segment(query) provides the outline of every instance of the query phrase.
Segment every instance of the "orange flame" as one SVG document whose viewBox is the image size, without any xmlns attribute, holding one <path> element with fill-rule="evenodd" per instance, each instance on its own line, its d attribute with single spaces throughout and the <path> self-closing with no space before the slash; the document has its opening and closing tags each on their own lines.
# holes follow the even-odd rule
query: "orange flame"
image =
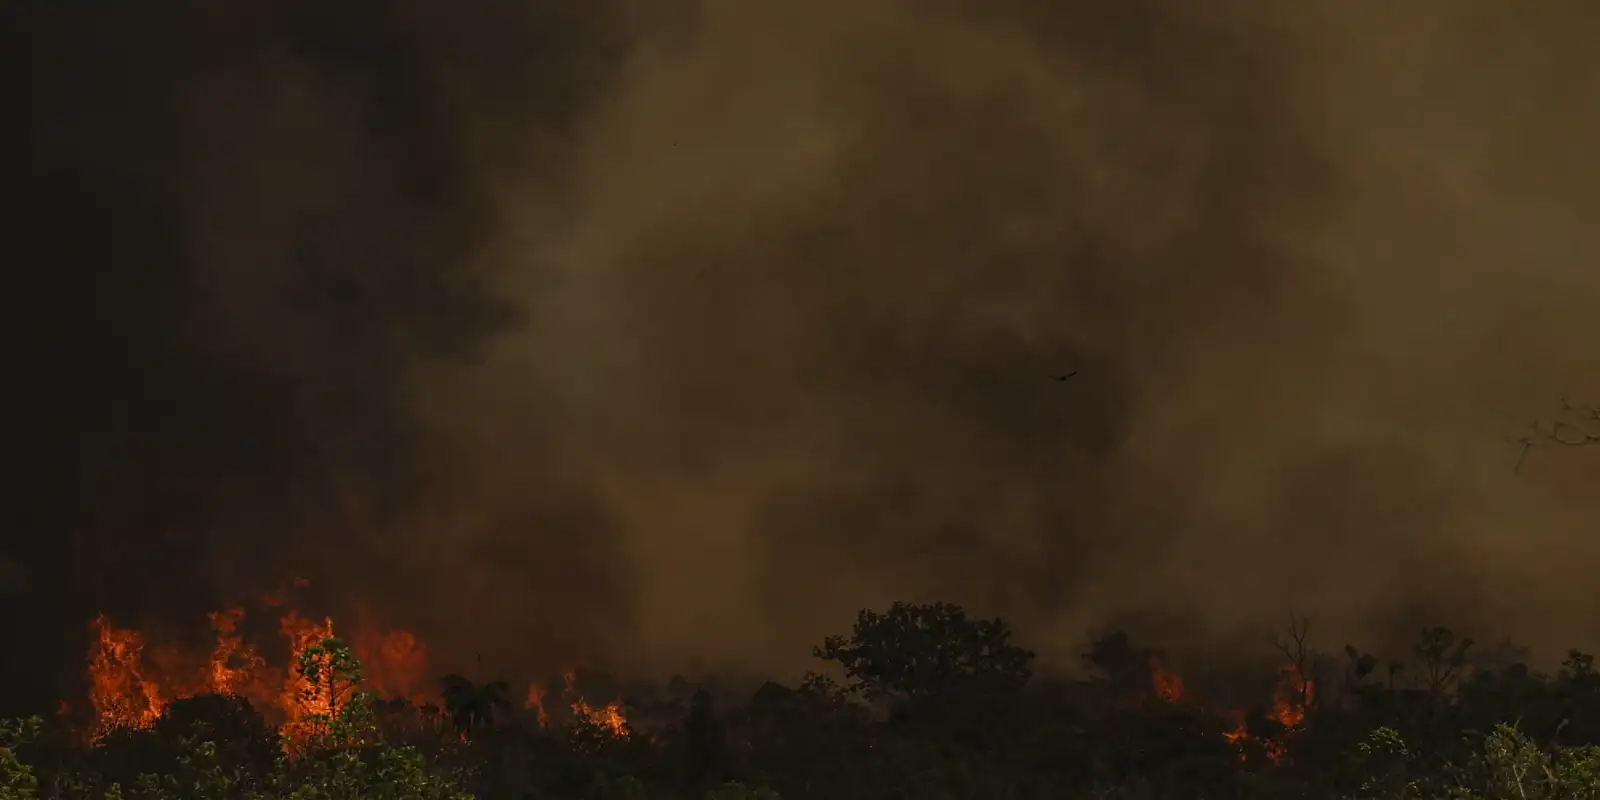
<svg viewBox="0 0 1600 800">
<path fill-rule="evenodd" d="M 538 683 L 534 683 L 529 686 L 525 703 L 525 708 L 536 710 L 538 722 L 541 727 L 548 727 L 549 717 L 544 705 L 545 690 Z"/>
<path fill-rule="evenodd" d="M 1304 720 L 1307 709 L 1315 694 L 1315 682 L 1303 675 L 1296 665 L 1284 665 L 1279 667 L 1280 677 L 1274 692 L 1274 707 L 1270 717 L 1290 730 L 1298 729 Z"/>
<path fill-rule="evenodd" d="M 116 627 L 102 614 L 92 622 L 95 635 L 88 656 L 87 671 L 93 719 L 88 727 L 91 740 L 98 740 L 111 730 L 146 728 L 159 719 L 171 702 L 205 693 L 227 694 L 247 698 L 268 717 L 280 721 L 286 749 L 292 750 L 315 730 L 317 715 L 333 716 L 348 699 L 351 687 L 338 687 L 322 682 L 312 687 L 296 669 L 302 653 L 334 635 L 331 619 L 311 619 L 290 608 L 279 619 L 279 632 L 288 642 L 288 661 L 283 667 L 273 667 L 244 635 L 245 609 L 233 608 L 208 615 L 215 642 L 209 653 L 189 653 L 178 647 L 147 647 L 141 631 Z M 351 645 L 362 664 L 367 689 L 384 696 L 422 702 L 432 697 L 426 688 L 427 650 L 410 631 L 381 631 L 371 626 L 360 626 Z M 265 597 L 263 605 L 281 608 L 289 606 L 287 589 Z M 305 586 L 305 581 L 297 578 L 292 586 Z"/>
<path fill-rule="evenodd" d="M 280 705 L 285 717 L 281 732 L 287 742 L 298 744 L 317 731 L 319 718 L 327 720 L 338 712 L 341 698 L 335 696 L 336 688 L 327 672 L 329 666 L 326 656 L 321 658 L 322 676 L 314 685 L 296 667 L 308 649 L 333 636 L 333 625 L 331 619 L 315 620 L 306 619 L 292 611 L 280 621 L 281 632 L 290 642 L 290 660 L 289 677 L 285 680 Z"/>
<path fill-rule="evenodd" d="M 98 719 L 90 731 L 91 739 L 99 739 L 112 730 L 120 728 L 138 729 L 151 726 L 165 710 L 166 702 L 158 685 L 145 677 L 142 661 L 144 646 L 143 636 L 137 630 L 117 628 L 103 614 L 91 622 L 96 635 L 89 654 L 89 698 Z"/>
<path fill-rule="evenodd" d="M 570 707 L 576 718 L 615 737 L 626 737 L 629 732 L 628 722 L 622 710 L 620 701 L 614 701 L 601 707 L 591 706 L 575 689 L 576 670 L 569 670 L 562 675 L 565 686 L 563 695 L 570 700 Z"/>
<path fill-rule="evenodd" d="M 628 723 L 619 703 L 613 702 L 601 707 L 593 707 L 580 699 L 573 702 L 572 706 L 574 713 L 591 724 L 616 737 L 625 737 L 628 733 Z"/>
<path fill-rule="evenodd" d="M 1184 686 L 1181 677 L 1176 674 L 1166 670 L 1159 657 L 1152 655 L 1149 661 L 1149 666 L 1153 688 L 1156 696 L 1161 700 L 1168 703 L 1177 703 L 1183 698 Z"/>
<path fill-rule="evenodd" d="M 411 632 L 403 630 L 383 632 L 367 626 L 353 639 L 352 650 L 362 664 L 366 688 L 381 696 L 405 699 L 419 705 L 433 701 L 435 697 L 427 682 L 428 654 L 426 646 Z"/>
<path fill-rule="evenodd" d="M 1274 706 L 1267 716 L 1279 723 L 1290 733 L 1298 730 L 1303 723 L 1308 706 L 1315 694 L 1315 682 L 1303 676 L 1298 668 L 1293 665 L 1279 666 L 1279 679 L 1274 690 Z M 1236 710 L 1229 713 L 1233 728 L 1223 733 L 1223 737 L 1230 743 L 1241 748 L 1239 755 L 1241 759 L 1248 758 L 1242 746 L 1248 740 L 1257 741 L 1268 758 L 1276 763 L 1287 753 L 1283 742 L 1249 737 L 1244 713 Z M 1152 687 L 1156 697 L 1168 703 L 1175 703 L 1183 698 L 1184 686 L 1181 677 L 1167 670 L 1158 657 L 1152 656 L 1149 662 Z"/>
<path fill-rule="evenodd" d="M 1234 727 L 1223 734 L 1224 738 L 1229 742 L 1236 745 L 1241 745 L 1247 734 L 1247 726 L 1242 712 L 1234 711 L 1229 715 L 1233 723 Z"/>
<path fill-rule="evenodd" d="M 208 614 L 216 640 L 209 664 L 210 689 L 217 694 L 244 696 L 266 665 L 264 660 L 255 649 L 244 641 L 238 630 L 244 618 L 244 611 L 241 607 L 223 611 Z"/>
<path fill-rule="evenodd" d="M 1315 695 L 1315 682 L 1302 674 L 1298 667 L 1291 665 L 1279 666 L 1279 679 L 1274 690 L 1274 705 L 1266 716 L 1282 725 L 1287 736 L 1300 730 L 1305 718 L 1308 706 Z M 1263 738 L 1258 738 L 1258 742 L 1267 758 L 1274 762 L 1281 761 L 1288 751 L 1286 741 Z M 1235 728 L 1223 735 L 1229 742 L 1242 746 L 1247 737 L 1245 720 L 1241 713 L 1233 712 Z M 1247 756 L 1241 748 L 1240 756 L 1243 760 Z"/>
</svg>

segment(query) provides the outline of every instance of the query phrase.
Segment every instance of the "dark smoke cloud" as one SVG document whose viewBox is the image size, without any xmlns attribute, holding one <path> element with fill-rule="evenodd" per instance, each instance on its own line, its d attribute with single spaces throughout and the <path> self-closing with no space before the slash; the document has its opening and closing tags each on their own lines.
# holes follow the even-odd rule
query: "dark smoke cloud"
<svg viewBox="0 0 1600 800">
<path fill-rule="evenodd" d="M 859 606 L 933 596 L 1012 616 L 1049 660 L 1068 661 L 1088 628 L 1127 622 L 1182 648 L 1206 639 L 1256 641 L 1293 606 L 1322 620 L 1326 646 L 1439 621 L 1506 632 L 1545 650 L 1591 639 L 1595 457 L 1541 450 L 1519 477 L 1505 435 L 1566 395 L 1600 397 L 1595 308 L 1596 115 L 1582 6 L 1552 2 L 1512 14 L 1487 3 L 1359 4 L 1165 3 L 619 2 L 490 4 L 440 15 L 409 4 L 168 6 L 160 13 L 40 5 L 24 11 L 32 116 L 24 274 L 9 302 L 19 352 L 16 526 L 6 556 L 25 568 L 9 602 L 50 613 L 10 624 L 71 663 L 88 613 L 181 616 L 305 573 L 333 604 L 374 604 L 448 653 L 531 672 L 586 659 L 645 674 L 702 665 L 787 673 Z M 58 687 L 18 668 L 45 695 Z"/>
<path fill-rule="evenodd" d="M 515 298 L 499 297 L 471 264 L 474 250 L 497 236 L 494 201 L 467 156 L 507 147 L 501 167 L 542 159 L 554 174 L 561 161 L 535 154 L 538 136 L 558 146 L 621 51 L 620 30 L 595 3 L 578 19 L 550 4 L 445 19 L 385 3 L 338 6 L 164 4 L 161 10 L 40 4 L 12 10 L 27 38 L 31 148 L 23 173 L 31 196 L 19 253 L 27 280 L 8 298 L 20 354 L 17 518 L 8 552 L 33 574 L 13 631 L 41 642 L 41 664 L 14 664 L 25 696 L 48 698 L 70 686 L 89 615 L 104 608 L 129 623 L 182 619 L 203 624 L 200 611 L 269 590 L 294 575 L 309 576 L 326 601 L 391 605 L 400 625 L 425 606 L 448 616 L 510 622 L 478 608 L 468 585 L 500 586 L 503 615 L 534 602 L 537 585 L 578 614 L 532 613 L 544 640 L 568 654 L 592 642 L 591 617 L 626 617 L 626 583 L 613 567 L 614 530 L 578 480 L 544 481 L 472 522 L 470 543 L 453 537 L 455 495 L 432 454 L 436 424 L 413 406 L 410 383 L 420 364 L 474 364 L 489 341 L 520 324 Z M 504 627 L 500 638 L 532 635 Z"/>
</svg>

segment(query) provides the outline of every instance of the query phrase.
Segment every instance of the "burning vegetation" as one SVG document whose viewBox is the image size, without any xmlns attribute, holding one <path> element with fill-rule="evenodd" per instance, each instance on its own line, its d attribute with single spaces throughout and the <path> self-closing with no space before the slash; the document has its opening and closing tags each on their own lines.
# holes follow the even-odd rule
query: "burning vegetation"
<svg viewBox="0 0 1600 800">
<path fill-rule="evenodd" d="M 282 661 L 271 661 L 242 633 L 248 614 L 242 606 L 208 614 L 214 644 L 203 653 L 170 646 L 150 649 L 141 630 L 116 626 L 103 614 L 92 622 L 93 637 L 87 667 L 91 716 L 85 728 L 92 742 L 115 730 L 149 728 L 174 701 L 209 693 L 244 698 L 277 727 L 285 747 L 292 750 L 312 733 L 311 721 L 337 715 L 348 696 L 337 696 L 329 686 L 314 685 L 294 668 L 308 651 L 338 634 L 331 619 L 304 616 L 281 592 L 266 597 L 260 605 L 274 613 Z M 435 677 L 429 675 L 428 649 L 412 632 L 400 629 L 387 630 L 368 625 L 356 628 L 350 638 L 353 652 L 363 665 L 363 689 L 384 700 L 400 701 L 429 714 L 453 714 L 437 705 L 442 698 L 449 703 L 452 692 L 467 697 L 471 687 L 441 690 Z M 1221 736 L 1239 747 L 1241 759 L 1251 741 L 1273 762 L 1283 758 L 1286 741 L 1302 728 L 1317 685 L 1297 664 L 1280 665 L 1271 706 L 1262 716 L 1279 726 L 1273 735 L 1250 736 L 1244 711 L 1224 711 L 1233 726 Z M 564 671 L 557 703 L 563 715 L 610 736 L 627 737 L 631 729 L 621 701 L 593 705 L 577 689 L 577 670 Z M 1148 696 L 1169 705 L 1195 704 L 1181 676 L 1167 667 L 1159 653 L 1147 652 Z M 523 704 L 543 728 L 552 724 L 551 699 L 547 688 L 534 681 L 527 686 Z M 469 719 L 459 722 L 464 735 L 481 720 Z M 487 712 L 467 710 L 468 716 Z"/>
<path fill-rule="evenodd" d="M 437 705 L 442 698 L 438 676 L 430 674 L 428 647 L 411 631 L 358 624 L 349 634 L 337 629 L 332 618 L 306 616 L 290 601 L 291 592 L 276 592 L 257 602 L 262 614 L 273 621 L 274 642 L 254 642 L 246 633 L 251 614 L 242 606 L 209 613 L 211 645 L 200 649 L 169 643 L 152 645 L 141 630 L 119 626 L 103 613 L 91 622 L 91 640 L 87 661 L 87 709 L 63 701 L 60 714 L 77 722 L 89 741 L 98 742 L 114 731 L 148 729 L 162 717 L 173 702 L 210 694 L 244 699 L 276 728 L 286 750 L 294 750 L 314 732 L 315 721 L 336 717 L 354 695 L 327 682 L 314 682 L 298 666 L 310 655 L 325 673 L 332 666 L 315 649 L 332 639 L 345 638 L 361 666 L 361 689 L 381 700 L 402 703 L 430 716 L 454 713 Z M 620 700 L 595 706 L 576 691 L 577 671 L 565 671 L 560 697 L 573 719 L 620 738 L 629 734 L 628 724 Z M 528 684 L 526 707 L 533 710 L 542 726 L 551 724 L 545 706 L 546 690 L 536 682 Z"/>
<path fill-rule="evenodd" d="M 790 800 L 923 796 L 928 787 L 969 786 L 968 797 L 1090 797 L 1126 790 L 1129 797 L 1270 796 L 1353 798 L 1382 780 L 1432 791 L 1391 796 L 1448 796 L 1463 775 L 1491 782 L 1495 753 L 1544 760 L 1549 780 L 1577 781 L 1600 761 L 1600 676 L 1590 655 L 1570 653 L 1559 675 L 1540 676 L 1521 662 L 1469 659 L 1473 642 L 1442 628 L 1425 629 L 1409 662 L 1389 661 L 1387 681 L 1368 680 L 1383 661 L 1346 646 L 1347 665 L 1307 645 L 1304 619 L 1291 619 L 1292 639 L 1243 682 L 1191 665 L 1115 633 L 1096 638 L 1084 655 L 1087 677 L 1033 681 L 1031 652 L 1015 645 L 1004 621 L 971 618 L 956 604 L 896 604 L 884 612 L 862 611 L 849 634 L 828 637 L 813 651 L 832 675 L 811 674 L 794 688 L 768 682 L 736 708 L 720 707 L 731 688 L 676 678 L 655 696 L 599 704 L 586 699 L 579 685 L 594 680 L 571 669 L 549 683 L 476 682 L 455 674 L 435 678 L 427 647 L 413 632 L 376 625 L 373 615 L 351 614 L 348 628 L 307 612 L 285 594 L 209 614 L 205 642 L 120 626 L 104 615 L 91 622 L 87 702 L 66 706 L 55 725 L 76 737 L 40 738 L 41 723 L 0 723 L 0 756 L 24 740 L 80 749 L 41 764 L 51 782 L 62 765 L 85 764 L 92 792 L 36 795 L 67 800 L 100 800 L 113 782 L 128 785 L 154 774 L 179 790 L 115 795 L 132 800 L 258 800 L 296 796 L 291 789 L 343 768 L 352 787 L 374 780 L 353 751 L 409 772 L 410 785 L 435 788 L 373 797 L 701 797 L 774 798 L 732 785 L 766 785 Z M 197 759 L 212 759 L 212 772 L 194 775 Z"/>
<path fill-rule="evenodd" d="M 1273 693 L 1273 703 L 1262 716 L 1281 727 L 1281 732 L 1274 736 L 1250 736 L 1245 713 L 1239 710 L 1229 710 L 1226 715 L 1233 725 L 1221 735 L 1228 741 L 1238 747 L 1241 760 L 1248 758 L 1247 744 L 1254 743 L 1268 760 L 1277 762 L 1284 758 L 1286 742 L 1300 731 L 1315 692 L 1315 680 L 1304 675 L 1300 666 L 1286 663 L 1278 668 L 1279 677 Z M 1149 662 L 1152 694 L 1160 702 L 1176 705 L 1193 701 L 1185 697 L 1182 678 L 1166 668 L 1159 657 L 1152 656 Z"/>
</svg>

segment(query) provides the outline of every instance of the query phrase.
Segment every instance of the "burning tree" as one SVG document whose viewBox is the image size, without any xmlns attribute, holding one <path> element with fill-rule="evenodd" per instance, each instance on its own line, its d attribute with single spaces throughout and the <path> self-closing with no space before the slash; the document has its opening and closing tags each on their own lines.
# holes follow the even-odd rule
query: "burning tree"
<svg viewBox="0 0 1600 800">
<path fill-rule="evenodd" d="M 166 703 L 158 683 L 146 676 L 143 662 L 144 640 L 139 631 L 115 627 L 103 614 L 90 623 L 94 634 L 89 657 L 89 698 L 98 715 L 89 733 L 92 739 L 99 739 L 114 730 L 124 728 L 136 729 L 149 727 L 165 711 Z"/>
<path fill-rule="evenodd" d="M 370 718 L 371 696 L 361 691 L 362 677 L 361 663 L 346 643 L 336 637 L 329 635 L 299 650 L 296 657 L 295 678 L 287 685 L 298 693 L 297 702 L 285 706 L 291 710 L 283 730 L 285 741 L 301 748 L 355 743 L 366 739 L 370 733 Z M 309 628 L 313 634 L 325 629 L 331 631 L 331 622 L 324 625 Z"/>
</svg>

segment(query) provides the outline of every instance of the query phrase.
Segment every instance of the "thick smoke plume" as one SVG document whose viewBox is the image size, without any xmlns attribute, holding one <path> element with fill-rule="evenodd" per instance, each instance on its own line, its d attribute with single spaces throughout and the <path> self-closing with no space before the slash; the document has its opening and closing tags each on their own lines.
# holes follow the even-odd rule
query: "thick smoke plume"
<svg viewBox="0 0 1600 800">
<path fill-rule="evenodd" d="M 102 608 L 142 622 L 180 620 L 303 574 L 331 606 L 376 608 L 454 658 L 529 672 L 584 662 L 644 675 L 694 668 L 789 674 L 860 606 L 934 597 L 1009 616 L 1050 662 L 1069 664 L 1089 628 L 1128 624 L 1180 649 L 1209 641 L 1259 641 L 1292 607 L 1320 620 L 1324 646 L 1401 636 L 1426 621 L 1512 636 L 1544 650 L 1594 638 L 1598 449 L 1537 449 L 1513 475 L 1522 425 L 1573 399 L 1600 399 L 1599 183 L 1596 30 L 1586 4 L 1160 2 L 620 1 L 427 7 L 405 3 L 19 4 L 8 27 L 29 67 L 9 73 L 28 105 L 27 207 L 12 238 L 13 512 L 1 570 L 8 641 L 37 643 L 9 676 L 31 698 L 68 691 L 89 615 Z"/>
</svg>

